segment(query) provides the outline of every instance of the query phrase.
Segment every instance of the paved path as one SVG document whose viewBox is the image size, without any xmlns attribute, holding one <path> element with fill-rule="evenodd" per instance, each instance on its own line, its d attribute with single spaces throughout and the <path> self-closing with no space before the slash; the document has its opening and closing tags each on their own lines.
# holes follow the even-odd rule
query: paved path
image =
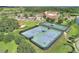
<svg viewBox="0 0 79 59">
<path fill-rule="evenodd" d="M 75 49 L 76 52 L 79 53 L 79 37 L 75 39 L 75 43 L 73 45 Z"/>
</svg>

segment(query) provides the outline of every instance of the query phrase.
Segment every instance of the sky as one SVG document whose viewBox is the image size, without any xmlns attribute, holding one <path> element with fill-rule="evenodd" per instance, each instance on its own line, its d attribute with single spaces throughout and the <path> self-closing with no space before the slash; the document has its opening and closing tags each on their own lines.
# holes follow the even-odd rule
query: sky
<svg viewBox="0 0 79 59">
<path fill-rule="evenodd" d="M 79 0 L 0 0 L 0 6 L 79 6 Z"/>
</svg>

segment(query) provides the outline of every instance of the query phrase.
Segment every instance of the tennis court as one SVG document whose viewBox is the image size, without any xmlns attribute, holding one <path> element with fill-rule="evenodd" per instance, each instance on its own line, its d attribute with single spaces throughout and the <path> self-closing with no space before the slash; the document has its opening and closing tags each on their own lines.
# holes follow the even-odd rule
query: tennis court
<svg viewBox="0 0 79 59">
<path fill-rule="evenodd" d="M 58 29 L 59 30 L 64 31 L 69 27 L 62 25 L 56 24 L 54 23 L 52 24 L 48 22 L 44 22 L 46 23 L 42 23 L 41 25 L 46 26 L 52 28 Z"/>
<path fill-rule="evenodd" d="M 45 27 L 43 26 L 39 26 L 32 29 L 28 30 L 27 30 L 21 33 L 23 35 L 28 38 L 32 38 L 33 37 L 39 33 L 45 31 L 49 30 Z"/>
<path fill-rule="evenodd" d="M 64 31 L 68 28 L 66 26 L 55 24 L 53 24 L 46 22 L 44 23 L 43 23 L 40 25 L 36 27 L 25 31 L 21 33 L 22 35 L 26 37 L 30 40 L 31 40 L 31 42 L 35 44 L 41 48 L 46 49 L 50 47 L 62 34 L 63 32 Z"/>
<path fill-rule="evenodd" d="M 62 32 L 57 30 L 51 29 L 50 29 L 45 32 L 44 33 L 42 32 L 34 36 L 34 37 L 30 40 L 36 44 L 40 47 L 44 49 L 46 49 L 52 45 L 58 38 L 62 33 Z"/>
</svg>

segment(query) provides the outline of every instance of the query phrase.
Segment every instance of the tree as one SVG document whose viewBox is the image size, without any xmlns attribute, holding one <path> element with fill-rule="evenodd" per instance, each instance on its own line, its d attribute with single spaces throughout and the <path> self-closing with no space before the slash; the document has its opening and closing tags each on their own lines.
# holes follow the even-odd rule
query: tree
<svg viewBox="0 0 79 59">
<path fill-rule="evenodd" d="M 15 40 L 15 36 L 11 33 L 8 33 L 8 34 L 4 36 L 4 41 L 7 42 L 12 42 L 10 41 Z"/>
<path fill-rule="evenodd" d="M 14 30 L 19 28 L 19 27 L 18 23 L 16 19 L 12 19 L 7 17 L 2 17 L 4 18 L 0 19 L 0 32 L 12 32 Z"/>
<path fill-rule="evenodd" d="M 25 37 L 17 36 L 16 41 L 15 39 L 17 46 L 18 44 L 17 52 L 20 53 L 31 53 L 35 52 L 35 51 L 31 45 L 27 42 L 26 41 L 24 38 Z"/>
<path fill-rule="evenodd" d="M 4 39 L 4 33 L 0 32 L 0 41 L 3 41 Z"/>
</svg>

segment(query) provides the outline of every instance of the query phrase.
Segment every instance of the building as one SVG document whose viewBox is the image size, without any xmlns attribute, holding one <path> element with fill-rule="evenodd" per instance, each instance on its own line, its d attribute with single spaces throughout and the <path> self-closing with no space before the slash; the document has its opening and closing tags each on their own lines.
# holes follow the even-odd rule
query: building
<svg viewBox="0 0 79 59">
<path fill-rule="evenodd" d="M 36 17 L 32 16 L 25 19 L 27 20 L 31 20 L 32 21 L 36 20 Z"/>
<path fill-rule="evenodd" d="M 56 21 L 57 23 L 58 21 L 58 19 L 60 15 L 59 12 L 54 12 L 50 11 L 46 11 L 45 10 L 44 15 L 47 19 L 48 17 L 50 21 L 51 19 Z"/>
</svg>

